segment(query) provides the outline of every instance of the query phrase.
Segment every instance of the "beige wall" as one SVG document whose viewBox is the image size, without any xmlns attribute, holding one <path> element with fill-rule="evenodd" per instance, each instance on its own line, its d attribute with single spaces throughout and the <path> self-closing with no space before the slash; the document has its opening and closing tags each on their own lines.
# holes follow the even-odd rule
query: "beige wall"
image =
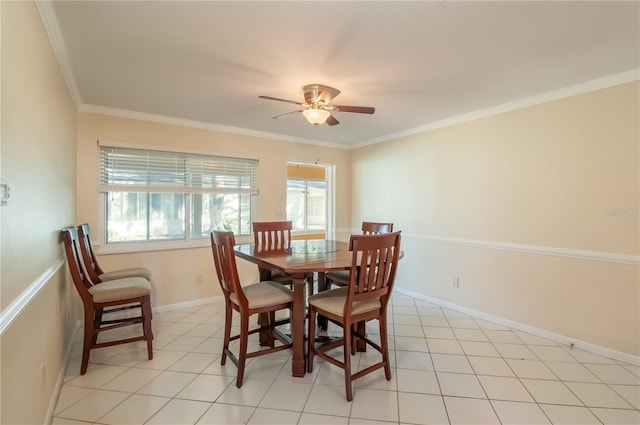
<svg viewBox="0 0 640 425">
<path fill-rule="evenodd" d="M 99 230 L 96 175 L 96 140 L 196 150 L 213 154 L 247 155 L 260 158 L 261 176 L 259 220 L 284 219 L 286 161 L 317 161 L 336 165 L 336 226 L 343 237 L 363 220 L 393 221 L 402 232 L 405 254 L 398 277 L 399 288 L 636 356 L 640 355 L 638 265 L 615 261 L 638 255 L 639 83 L 633 83 L 523 109 L 356 150 L 352 152 L 87 113 L 76 113 L 33 2 L 1 2 L 1 179 L 12 187 L 8 205 L 0 208 L 1 229 L 0 310 L 4 313 L 48 270 L 51 274 L 0 338 L 0 424 L 43 423 L 55 397 L 65 356 L 79 311 L 77 295 L 69 280 L 59 237 L 59 228 L 86 221 Z M 148 266 L 154 273 L 155 308 L 219 295 L 208 248 L 99 256 L 105 269 L 139 265 Z M 241 275 L 247 279 L 257 279 L 256 266 L 241 262 Z M 460 288 L 450 288 L 450 276 L 460 276 Z M 587 258 L 571 258 L 571 250 L 584 250 Z M 612 209 L 631 210 L 629 215 L 609 215 Z M 197 286 L 195 275 L 202 274 L 206 284 Z"/>
<path fill-rule="evenodd" d="M 35 424 L 44 422 L 76 320 L 78 306 L 73 287 L 69 286 L 59 232 L 62 227 L 72 224 L 75 186 L 75 157 L 76 109 L 69 95 L 34 2 L 3 2 L 1 12 L 1 103 L 2 114 L 1 133 L 1 179 L 10 185 L 11 195 L 7 205 L 0 207 L 1 221 L 1 280 L 0 291 L 3 320 L 7 320 L 6 311 L 19 296 L 48 272 L 51 276 L 1 336 L 1 405 L 0 422 L 4 424 Z"/>
<path fill-rule="evenodd" d="M 443 128 L 352 151 L 352 223 L 368 220 L 393 221 L 397 229 L 403 231 L 403 245 L 406 253 L 399 270 L 398 287 L 484 313 L 635 356 L 640 355 L 639 234 L 639 151 L 640 83 L 634 82 Z M 460 278 L 459 289 L 450 286 L 452 275 Z M 586 250 L 587 259 L 569 258 Z"/>
<path fill-rule="evenodd" d="M 350 153 L 346 150 L 291 143 L 193 128 L 116 117 L 91 113 L 78 113 L 77 175 L 84 177 L 77 179 L 77 198 L 76 217 L 78 222 L 88 222 L 93 229 L 99 229 L 99 220 L 97 184 L 97 141 L 125 143 L 173 150 L 181 149 L 215 155 L 233 155 L 259 158 L 259 175 L 258 220 L 277 220 L 286 219 L 286 195 L 287 161 L 316 162 L 336 165 L 337 172 L 336 191 L 336 226 L 350 226 L 350 190 L 348 169 Z M 215 275 L 210 248 L 207 243 L 206 247 L 193 249 L 102 255 L 98 259 L 103 269 L 107 270 L 129 266 L 146 266 L 152 270 L 154 290 L 154 307 L 178 304 L 221 295 Z M 258 280 L 257 267 L 242 260 L 239 264 L 241 276 L 248 280 Z M 196 285 L 196 275 L 203 275 L 204 285 Z"/>
</svg>

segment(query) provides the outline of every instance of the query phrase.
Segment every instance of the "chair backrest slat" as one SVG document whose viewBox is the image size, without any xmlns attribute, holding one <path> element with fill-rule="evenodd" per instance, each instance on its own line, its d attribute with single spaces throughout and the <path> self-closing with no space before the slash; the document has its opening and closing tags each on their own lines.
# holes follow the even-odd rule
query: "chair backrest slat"
<svg viewBox="0 0 640 425">
<path fill-rule="evenodd" d="M 248 302 L 241 285 L 237 270 L 234 248 L 235 240 L 233 232 L 225 231 L 213 231 L 210 236 L 214 262 L 216 271 L 221 288 L 226 298 L 234 293 L 238 300 L 238 304 L 243 308 L 248 308 Z"/>
<path fill-rule="evenodd" d="M 272 249 L 287 249 L 291 247 L 291 239 L 292 221 L 272 221 L 270 222 L 253 222 L 254 244 L 259 246 L 259 249 L 263 249 L 267 250 Z"/>
</svg>

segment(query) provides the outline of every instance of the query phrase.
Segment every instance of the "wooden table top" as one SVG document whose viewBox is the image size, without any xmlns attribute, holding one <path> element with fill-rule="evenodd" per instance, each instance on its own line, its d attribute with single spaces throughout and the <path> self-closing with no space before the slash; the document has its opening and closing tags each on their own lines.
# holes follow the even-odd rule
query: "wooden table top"
<svg viewBox="0 0 640 425">
<path fill-rule="evenodd" d="M 258 245 L 250 244 L 241 244 L 234 247 L 236 255 L 260 266 L 278 270 L 284 273 L 305 273 L 347 270 L 351 267 L 351 254 L 348 243 L 334 240 L 293 240 L 290 249 L 258 249 Z"/>
</svg>

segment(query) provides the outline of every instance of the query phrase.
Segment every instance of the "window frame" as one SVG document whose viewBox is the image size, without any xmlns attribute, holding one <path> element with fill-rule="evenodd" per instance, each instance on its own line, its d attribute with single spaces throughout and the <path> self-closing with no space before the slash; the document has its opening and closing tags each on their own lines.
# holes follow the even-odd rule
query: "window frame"
<svg viewBox="0 0 640 425">
<path fill-rule="evenodd" d="M 334 185 L 335 179 L 335 164 L 323 163 L 316 160 L 315 162 L 307 162 L 296 160 L 288 160 L 286 164 L 287 170 L 285 184 L 285 191 L 288 191 L 289 180 L 307 181 L 312 180 L 325 182 L 325 228 L 323 232 L 326 239 L 335 239 L 335 228 L 334 224 L 335 216 L 335 189 Z M 296 177 L 290 176 L 289 167 L 294 167 L 297 166 L 315 168 L 323 168 L 324 179 L 308 178 Z M 295 230 L 291 232 L 294 237 L 303 238 L 308 235 L 321 233 L 318 231 L 305 231 Z M 285 198 L 285 210 L 287 210 L 286 205 L 288 202 L 288 193 Z"/>
<path fill-rule="evenodd" d="M 203 193 L 241 193 L 228 189 L 216 190 L 198 189 L 191 191 L 170 190 L 169 193 L 180 193 L 185 195 L 185 204 L 184 217 L 185 235 L 184 239 L 151 240 L 107 243 L 107 196 L 110 191 L 105 191 L 101 184 L 102 178 L 102 169 L 101 165 L 102 157 L 101 148 L 129 149 L 145 151 L 153 151 L 194 157 L 217 158 L 228 158 L 232 160 L 241 160 L 254 161 L 255 185 L 251 187 L 251 199 L 249 233 L 245 235 L 236 235 L 236 243 L 247 243 L 252 240 L 251 223 L 257 217 L 259 198 L 259 175 L 260 165 L 259 158 L 240 154 L 225 153 L 221 154 L 191 149 L 143 145 L 113 142 L 104 142 L 98 141 L 96 153 L 98 213 L 98 227 L 95 235 L 97 239 L 96 244 L 102 254 L 155 251 L 209 247 L 211 242 L 208 237 L 196 238 L 191 238 L 191 227 L 192 201 L 188 199 L 194 194 Z M 135 187 L 131 187 L 130 193 L 137 193 L 141 192 L 158 193 L 152 189 L 137 191 Z M 168 192 L 164 187 L 159 192 Z"/>
</svg>

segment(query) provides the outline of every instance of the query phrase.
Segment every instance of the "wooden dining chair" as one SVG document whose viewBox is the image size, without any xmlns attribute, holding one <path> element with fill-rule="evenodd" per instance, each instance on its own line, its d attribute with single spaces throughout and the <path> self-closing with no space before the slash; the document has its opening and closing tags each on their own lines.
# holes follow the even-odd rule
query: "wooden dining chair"
<svg viewBox="0 0 640 425">
<path fill-rule="evenodd" d="M 291 348 L 294 345 L 275 330 L 275 312 L 280 310 L 287 309 L 291 310 L 293 306 L 293 295 L 292 291 L 280 283 L 272 281 L 263 281 L 243 287 L 238 276 L 234 249 L 235 241 L 233 232 L 213 231 L 211 235 L 211 243 L 215 267 L 218 278 L 225 300 L 225 317 L 223 347 L 221 358 L 221 365 L 225 365 L 228 356 L 238 368 L 236 382 L 236 386 L 240 388 L 243 382 L 246 360 L 252 358 Z M 269 330 L 270 348 L 247 353 L 249 335 L 263 331 Z M 249 330 L 249 320 L 251 315 L 266 313 L 267 322 L 260 327 Z M 238 335 L 231 336 L 233 310 L 240 314 L 240 329 Z M 230 341 L 240 340 L 237 357 L 229 348 Z M 277 346 L 274 342 L 275 338 L 282 344 Z"/>
<path fill-rule="evenodd" d="M 92 349 L 146 340 L 148 360 L 153 358 L 152 340 L 153 338 L 151 322 L 152 318 L 150 297 L 151 287 L 149 281 L 141 277 L 130 277 L 101 282 L 94 282 L 88 278 L 81 264 L 81 256 L 78 246 L 78 236 L 76 227 L 67 227 L 62 230 L 62 235 L 64 242 L 67 261 L 75 287 L 82 300 L 84 312 L 84 325 L 83 348 L 80 374 L 84 375 L 87 370 L 90 353 Z M 104 342 L 98 342 L 98 337 L 100 333 L 131 325 L 142 324 L 142 334 L 137 336 L 108 340 Z M 140 309 L 140 315 L 135 317 L 105 319 L 105 315 L 131 309 Z"/>
<path fill-rule="evenodd" d="M 253 222 L 252 224 L 254 239 L 254 245 L 261 251 L 291 249 L 291 239 L 292 221 L 270 221 L 268 222 Z M 275 281 L 290 287 L 293 285 L 293 280 L 290 274 L 283 273 L 259 266 L 260 281 Z"/>
<path fill-rule="evenodd" d="M 104 272 L 97 261 L 90 238 L 90 229 L 89 224 L 85 223 L 78 226 L 79 240 L 80 248 L 85 269 L 91 281 L 95 283 L 130 277 L 141 277 L 147 280 L 151 280 L 151 273 L 149 269 L 141 267 L 122 269 Z"/>
<path fill-rule="evenodd" d="M 389 382 L 391 375 L 388 348 L 387 323 L 387 308 L 394 284 L 400 250 L 400 232 L 393 233 L 366 235 L 355 235 L 350 238 L 350 249 L 352 257 L 348 286 L 320 292 L 309 298 L 308 345 L 308 356 L 307 367 L 309 372 L 313 371 L 314 356 L 318 356 L 330 363 L 344 369 L 346 397 L 349 402 L 353 399 L 352 381 L 384 367 L 385 377 Z M 355 373 L 351 370 L 351 357 L 356 351 L 356 339 L 362 340 L 381 354 L 382 360 Z M 316 328 L 316 318 L 320 314 L 343 328 L 343 338 L 328 344 L 316 346 L 315 338 Z M 375 319 L 379 321 L 380 345 L 358 332 L 356 324 Z M 343 347 L 343 360 L 332 357 L 328 352 L 341 346 Z"/>
<path fill-rule="evenodd" d="M 271 221 L 269 222 L 253 222 L 254 245 L 260 250 L 274 250 L 291 249 L 291 233 L 293 226 L 291 221 Z M 291 274 L 279 272 L 259 266 L 260 280 L 269 280 L 279 282 L 292 288 L 293 280 Z M 308 285 L 308 294 L 314 293 L 314 279 L 307 279 Z M 321 289 L 324 286 L 320 285 Z"/>
<path fill-rule="evenodd" d="M 379 234 L 393 232 L 393 223 L 371 222 L 363 221 L 361 226 L 362 234 L 366 235 L 371 234 Z M 349 277 L 349 271 L 336 271 L 332 272 L 325 273 L 325 288 L 330 289 L 331 285 L 343 287 L 348 285 Z"/>
</svg>

